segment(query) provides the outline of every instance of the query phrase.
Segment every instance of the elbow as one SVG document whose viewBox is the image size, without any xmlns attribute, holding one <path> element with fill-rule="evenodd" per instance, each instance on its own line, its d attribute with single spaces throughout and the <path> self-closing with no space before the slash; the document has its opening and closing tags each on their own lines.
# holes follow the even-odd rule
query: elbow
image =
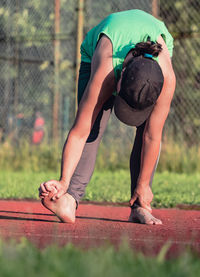
<svg viewBox="0 0 200 277">
<path fill-rule="evenodd" d="M 162 133 L 159 133 L 154 136 L 151 134 L 146 133 L 143 138 L 144 142 L 147 144 L 160 144 L 161 139 L 162 137 Z"/>
<path fill-rule="evenodd" d="M 159 145 L 162 138 L 162 129 L 164 128 L 157 128 L 154 130 L 153 130 L 146 128 L 146 130 L 143 135 L 143 141 L 148 144 L 158 144 L 159 142 Z"/>
<path fill-rule="evenodd" d="M 176 76 L 174 71 L 173 68 L 172 68 L 165 77 L 165 78 L 167 82 L 171 87 L 174 91 L 175 90 L 176 82 Z"/>
<path fill-rule="evenodd" d="M 171 78 L 169 79 L 171 79 L 171 83 L 174 87 L 174 91 L 175 90 L 176 84 L 176 76 L 174 70 L 172 70 Z"/>
<path fill-rule="evenodd" d="M 173 99 L 174 94 L 176 86 L 176 77 L 174 71 L 172 70 L 169 74 L 165 76 L 163 90 L 165 91 L 164 94 L 165 100 L 164 98 L 165 103 L 165 107 L 163 108 L 167 111 L 165 112 L 169 112 L 170 107 L 172 99 Z"/>
</svg>

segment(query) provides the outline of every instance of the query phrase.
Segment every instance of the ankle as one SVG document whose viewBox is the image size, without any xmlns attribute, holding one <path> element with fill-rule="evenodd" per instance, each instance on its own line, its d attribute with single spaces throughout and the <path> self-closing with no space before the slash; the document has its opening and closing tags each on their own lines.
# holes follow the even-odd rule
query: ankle
<svg viewBox="0 0 200 277">
<path fill-rule="evenodd" d="M 68 201 L 69 201 L 72 206 L 75 206 L 76 210 L 78 206 L 78 202 L 76 200 L 71 194 L 67 193 L 65 194 Z"/>
</svg>

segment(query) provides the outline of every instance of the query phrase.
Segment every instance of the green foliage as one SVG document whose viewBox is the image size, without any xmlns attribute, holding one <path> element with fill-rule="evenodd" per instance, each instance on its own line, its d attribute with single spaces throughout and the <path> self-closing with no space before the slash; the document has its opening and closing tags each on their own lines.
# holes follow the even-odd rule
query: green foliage
<svg viewBox="0 0 200 277">
<path fill-rule="evenodd" d="M 200 174 L 194 174 L 192 175 L 164 172 L 162 173 L 157 173 L 154 178 L 153 189 L 154 197 L 152 205 L 156 208 L 165 207 L 174 207 L 178 204 L 193 204 L 200 205 L 199 188 L 200 190 Z M 128 202 L 130 199 L 130 178 L 128 170 L 118 170 L 114 171 L 95 171 L 90 183 L 87 188 L 85 197 L 84 198 L 85 201 L 110 202 L 116 203 L 117 202 Z M 1 179 L 0 180 L 0 198 L 3 199 L 38 199 L 38 188 L 41 183 L 51 179 L 58 179 L 59 177 L 58 172 L 47 171 L 39 172 L 32 172 L 25 170 L 20 172 L 4 171 L 0 172 Z"/>
<path fill-rule="evenodd" d="M 44 182 L 51 179 L 55 179 L 59 177 L 58 174 L 55 173 L 51 171 L 45 171 L 38 173 L 25 170 L 23 171 L 16 172 L 6 171 L 1 171 L 0 173 L 1 177 L 0 182 L 0 198 L 3 199 L 23 199 L 27 198 L 30 199 L 39 199 L 38 196 L 38 190 L 40 183 Z"/>
<path fill-rule="evenodd" d="M 153 206 L 158 208 L 163 207 L 169 208 L 174 207 L 179 204 L 196 205 L 194 204 L 200 205 L 200 199 L 199 195 L 200 185 L 200 174 L 194 174 L 190 175 L 186 174 L 180 174 L 174 173 L 165 172 L 161 173 L 157 173 L 154 180 L 153 187 L 154 198 L 153 201 Z"/>
<path fill-rule="evenodd" d="M 28 142 L 24 141 L 16 145 L 8 141 L 0 146 L 0 169 L 12 171 L 26 170 L 34 172 L 40 172 L 52 170 L 55 171 L 59 171 L 62 151 L 62 146 L 57 146 L 49 145 L 45 143 L 40 145 L 30 145 Z M 159 172 L 170 171 L 168 172 L 186 173 L 190 174 L 200 172 L 200 148 L 196 145 L 188 147 L 186 143 L 180 143 L 166 137 L 162 145 L 162 149 L 157 171 Z M 108 170 L 129 169 L 129 158 L 132 146 L 132 142 L 134 138 L 132 131 L 129 138 L 123 132 L 129 133 L 126 130 L 118 129 L 119 133 L 124 137 L 123 143 L 123 147 L 119 147 L 121 144 L 121 137 L 112 138 L 110 134 L 107 135 L 100 146 L 96 164 L 96 170 Z"/>
<path fill-rule="evenodd" d="M 200 100 L 199 90 L 200 86 L 199 74 L 200 62 L 200 58 L 198 54 L 199 44 L 199 21 L 200 5 L 199 0 L 187 0 L 183 1 L 177 0 L 160 0 L 160 16 L 164 21 L 175 40 L 174 45 L 173 65 L 177 79 L 177 84 L 170 115 L 169 116 L 167 126 L 175 138 L 185 142 L 190 146 L 194 144 L 199 144 L 200 132 L 199 110 Z"/>
<path fill-rule="evenodd" d="M 192 174 L 200 171 L 200 150 L 199 146 L 194 144 L 188 147 L 187 142 L 180 143 L 181 140 L 175 140 L 170 137 L 164 137 L 164 142 L 162 143 L 161 154 L 158 165 L 157 171 L 160 172 L 167 171 L 171 172 L 184 173 Z M 134 140 L 134 136 L 132 134 L 132 141 L 127 139 L 127 136 L 124 136 L 124 141 L 120 141 L 120 137 L 112 139 L 114 140 L 111 143 L 111 136 L 106 139 L 100 146 L 99 154 L 97 160 L 97 169 L 101 170 L 104 169 L 114 170 L 119 169 L 129 169 L 129 157 L 131 152 L 132 146 L 132 142 Z"/>
<path fill-rule="evenodd" d="M 189 147 L 188 146 L 186 142 L 182 142 L 173 140 L 169 137 L 170 138 L 165 138 L 163 143 L 162 145 L 162 149 L 160 158 L 157 171 L 161 172 L 166 171 L 172 172 L 183 173 L 191 174 L 192 173 L 199 172 L 200 170 L 200 150 L 199 146 L 194 144 Z"/>
<path fill-rule="evenodd" d="M 21 133 L 26 134 L 28 138 L 31 131 L 33 118 L 35 109 L 42 110 L 48 132 L 48 137 L 52 137 L 53 105 L 56 101 L 54 97 L 59 90 L 59 112 L 57 121 L 59 128 L 59 138 L 63 139 L 64 134 L 73 123 L 75 111 L 75 80 L 77 25 L 77 14 L 78 1 L 70 0 L 60 0 L 60 32 L 55 34 L 55 20 L 54 7 L 55 1 L 41 1 L 20 0 L 16 1 L 1 1 L 0 8 L 1 60 L 2 58 L 0 80 L 1 93 L 0 114 L 0 126 L 3 130 L 4 136 L 7 137 L 10 133 L 8 126 L 9 116 L 16 118 L 18 113 L 23 113 L 25 125 Z M 200 6 L 198 0 L 160 0 L 160 17 L 166 24 L 175 39 L 173 63 L 177 78 L 177 87 L 171 111 L 167 125 L 173 137 L 179 137 L 189 145 L 198 144 L 200 135 L 200 124 L 198 108 L 200 104 L 199 89 L 199 77 L 200 59 L 198 54 L 199 44 L 199 18 Z M 144 10 L 148 12 L 152 12 L 152 0 L 137 1 L 124 0 L 96 1 L 86 0 L 84 4 L 84 34 L 110 13 L 135 8 Z M 55 53 L 54 38 L 59 39 L 59 55 Z M 59 57 L 58 66 L 55 66 L 55 56 Z M 54 114 L 54 124 L 56 117 Z"/>
<path fill-rule="evenodd" d="M 165 19 L 166 24 L 168 25 L 169 29 L 177 35 L 178 34 L 183 37 L 194 32 L 199 32 L 199 11 L 200 7 L 199 4 L 199 0 L 183 0 L 185 1 L 177 0 L 170 0 L 166 1 L 164 0 L 160 0 L 160 13 L 161 17 Z"/>
<path fill-rule="evenodd" d="M 152 10 L 151 1 L 147 0 L 140 1 L 136 0 L 132 1 L 128 0 L 122 0 L 124 1 L 117 0 L 103 1 L 86 0 L 85 2 L 84 0 L 85 10 L 85 18 L 87 18 L 87 21 L 85 21 L 85 30 L 88 31 L 100 22 L 100 21 L 111 13 L 127 10 L 132 9 L 141 9 L 147 12 L 151 13 Z"/>
<path fill-rule="evenodd" d="M 154 178 L 153 187 L 154 198 L 152 204 L 152 206 L 156 208 L 165 207 L 174 207 L 178 204 L 200 204 L 199 190 L 200 188 L 200 174 L 194 174 L 192 175 L 164 172 L 162 173 L 156 173 Z M 84 199 L 89 201 L 93 201 L 124 202 L 128 202 L 130 199 L 130 179 L 129 172 L 124 170 L 99 172 L 95 172 L 95 173 L 87 189 L 87 192 Z"/>
<path fill-rule="evenodd" d="M 5 143 L 0 149 L 0 154 L 1 158 L 0 163 L 0 169 L 19 171 L 19 170 L 36 172 L 40 171 L 42 172 L 48 170 L 59 170 L 60 167 L 61 149 L 59 151 L 58 148 L 52 145 L 42 144 L 44 145 L 31 145 L 25 141 L 24 141 L 17 145 L 14 145 L 8 142 Z"/>
<path fill-rule="evenodd" d="M 55 1 L 32 1 L 22 0 L 18 1 L 2 1 L 0 4 L 0 26 L 1 48 L 1 59 L 3 59 L 0 80 L 1 93 L 0 114 L 0 125 L 3 129 L 4 137 L 9 136 L 11 132 L 19 126 L 14 122 L 11 131 L 8 126 L 9 117 L 16 118 L 18 113 L 22 113 L 24 117 L 24 129 L 20 128 L 20 133 L 26 134 L 26 139 L 28 139 L 31 128 L 35 110 L 41 111 L 45 119 L 48 132 L 48 136 L 52 136 L 52 114 L 54 98 L 54 94 L 59 92 L 59 97 L 58 104 L 63 113 L 59 112 L 58 117 L 58 124 L 61 130 L 59 135 L 59 139 L 63 135 L 64 131 L 69 129 L 69 122 L 73 121 L 74 117 L 75 87 L 75 56 L 76 42 L 73 35 L 76 31 L 76 22 L 74 18 L 76 15 L 77 1 L 71 0 L 60 0 L 61 8 L 60 24 L 60 32 L 55 34 L 55 18 L 54 9 Z M 54 44 L 55 38 L 59 38 L 59 45 L 56 54 Z M 58 67 L 55 66 L 55 56 L 59 56 Z"/>
<path fill-rule="evenodd" d="M 61 248 L 52 245 L 43 250 L 39 250 L 31 244 L 26 239 L 22 239 L 20 243 L 12 242 L 6 243 L 2 241 L 0 243 L 0 256 L 1 276 L 14 276 L 19 277 L 27 275 L 31 277 L 38 276 L 69 276 L 74 277 L 78 276 L 87 277 L 119 277 L 123 276 L 126 277 L 130 276 L 157 277 L 155 276 L 164 277 L 170 276 L 177 277 L 179 276 L 184 277 L 188 276 L 193 277 L 197 277 L 200 270 L 199 256 L 189 251 L 184 252 L 181 256 L 173 259 L 166 259 L 161 257 L 162 253 L 154 257 L 145 257 L 142 253 L 133 251 L 128 245 L 127 243 L 122 243 L 119 249 L 117 251 L 113 246 L 109 245 L 85 251 L 70 244 L 68 244 Z"/>
</svg>

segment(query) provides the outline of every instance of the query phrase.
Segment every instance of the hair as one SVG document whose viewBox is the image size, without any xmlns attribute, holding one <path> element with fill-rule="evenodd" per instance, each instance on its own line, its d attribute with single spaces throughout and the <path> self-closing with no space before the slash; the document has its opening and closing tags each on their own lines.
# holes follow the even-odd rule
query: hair
<svg viewBox="0 0 200 277">
<path fill-rule="evenodd" d="M 135 48 L 134 48 L 132 53 L 134 57 L 141 56 L 139 55 L 144 55 L 145 53 L 153 55 L 155 57 L 157 57 L 162 50 L 162 45 L 156 42 L 154 42 L 149 40 L 146 42 L 141 42 L 136 44 Z"/>
</svg>

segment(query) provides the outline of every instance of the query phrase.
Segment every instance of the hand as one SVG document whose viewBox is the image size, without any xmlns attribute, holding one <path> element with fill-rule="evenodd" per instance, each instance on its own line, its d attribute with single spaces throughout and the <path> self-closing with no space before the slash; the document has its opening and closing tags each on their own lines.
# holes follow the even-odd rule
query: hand
<svg viewBox="0 0 200 277">
<path fill-rule="evenodd" d="M 138 185 L 136 188 L 134 193 L 130 201 L 130 203 L 131 207 L 138 198 L 139 203 L 141 207 L 146 209 L 151 212 L 152 211 L 151 206 L 150 204 L 153 198 L 153 194 L 150 187 L 146 185 Z"/>
<path fill-rule="evenodd" d="M 50 196 L 51 200 L 55 200 L 60 198 L 60 197 L 66 193 L 68 187 L 65 182 L 61 181 L 53 180 L 51 180 L 40 184 L 39 191 L 39 197 L 42 199 L 46 197 L 46 196 Z"/>
</svg>

